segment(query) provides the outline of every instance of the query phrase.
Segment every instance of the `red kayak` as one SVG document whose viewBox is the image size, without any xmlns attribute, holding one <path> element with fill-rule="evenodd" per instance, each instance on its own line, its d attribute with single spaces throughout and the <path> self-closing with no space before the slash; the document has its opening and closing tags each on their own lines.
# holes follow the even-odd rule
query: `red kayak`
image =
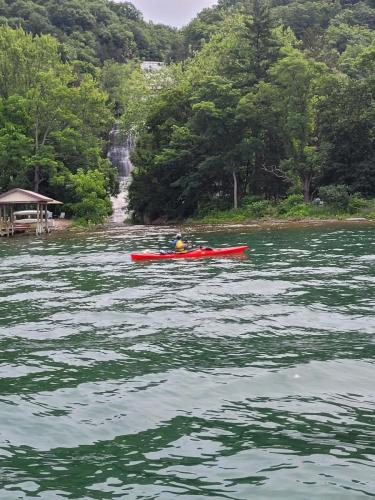
<svg viewBox="0 0 375 500">
<path fill-rule="evenodd" d="M 186 252 L 182 252 L 178 253 L 174 252 L 168 253 L 154 253 L 149 251 L 145 251 L 142 253 L 132 253 L 131 256 L 132 260 L 136 261 L 157 260 L 167 259 L 182 258 L 200 258 L 221 256 L 237 254 L 241 254 L 248 249 L 247 245 L 242 246 L 221 248 L 217 249 L 205 248 L 203 247 Z"/>
</svg>

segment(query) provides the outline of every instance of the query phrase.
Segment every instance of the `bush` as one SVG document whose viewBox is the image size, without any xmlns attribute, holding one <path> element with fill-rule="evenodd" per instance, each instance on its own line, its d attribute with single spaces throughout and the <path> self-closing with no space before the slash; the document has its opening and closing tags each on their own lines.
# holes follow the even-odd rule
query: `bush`
<svg viewBox="0 0 375 500">
<path fill-rule="evenodd" d="M 78 219 L 84 220 L 89 224 L 97 224 L 102 223 L 105 219 L 111 212 L 111 204 L 109 199 L 101 199 L 97 197 L 95 193 L 85 196 L 80 202 L 70 204 L 74 215 Z"/>
<path fill-rule="evenodd" d="M 78 219 L 77 217 L 72 220 L 72 226 L 70 226 L 74 229 L 91 229 L 95 228 L 95 224 L 93 224 L 89 222 L 85 219 L 80 217 Z"/>
<path fill-rule="evenodd" d="M 187 223 L 194 223 L 198 222 L 204 224 L 217 224 L 231 222 L 235 223 L 244 222 L 248 217 L 248 215 L 244 209 L 229 209 L 231 210 L 219 211 L 212 211 L 204 215 L 198 215 L 192 218 L 187 219 Z"/>
<path fill-rule="evenodd" d="M 351 196 L 350 196 L 348 204 L 348 210 L 350 214 L 354 214 L 358 212 L 367 207 L 367 200 L 362 197 L 361 194 L 356 193 Z"/>
<path fill-rule="evenodd" d="M 264 200 L 263 196 L 257 195 L 245 195 L 241 200 L 241 206 L 243 207 L 247 207 L 252 204 L 259 201 L 264 201 Z"/>
<path fill-rule="evenodd" d="M 280 215 L 286 215 L 295 207 L 297 207 L 303 205 L 303 203 L 304 199 L 302 194 L 292 194 L 285 199 L 280 202 L 278 207 L 278 211 Z"/>
<path fill-rule="evenodd" d="M 110 200 L 106 188 L 106 180 L 104 174 L 98 170 L 83 171 L 79 168 L 76 174 L 69 173 L 69 186 L 66 187 L 71 191 L 71 197 L 74 201 L 68 205 L 74 217 L 94 224 L 102 223 L 111 212 L 112 209 Z"/>
<path fill-rule="evenodd" d="M 319 194 L 321 199 L 326 203 L 337 210 L 348 211 L 349 199 L 348 187 L 345 185 L 331 185 L 329 186 L 324 186 L 319 189 Z"/>
<path fill-rule="evenodd" d="M 212 214 L 230 209 L 231 204 L 230 200 L 225 199 L 221 198 L 215 198 L 209 201 L 208 201 L 200 206 L 199 209 L 196 214 L 197 217 L 203 217 L 207 215 Z"/>
<path fill-rule="evenodd" d="M 304 203 L 296 205 L 292 206 L 289 211 L 283 215 L 287 218 L 298 218 L 296 219 L 307 217 L 312 215 L 312 209 L 311 205 Z"/>
<path fill-rule="evenodd" d="M 269 200 L 260 200 L 260 201 L 256 201 L 250 204 L 246 207 L 249 213 L 249 215 L 253 216 L 255 218 L 261 218 L 269 216 L 273 216 L 277 213 L 274 207 Z"/>
</svg>

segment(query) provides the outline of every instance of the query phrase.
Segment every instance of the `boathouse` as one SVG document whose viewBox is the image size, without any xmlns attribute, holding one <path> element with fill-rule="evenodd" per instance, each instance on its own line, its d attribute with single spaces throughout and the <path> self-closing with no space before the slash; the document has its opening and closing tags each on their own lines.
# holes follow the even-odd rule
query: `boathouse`
<svg viewBox="0 0 375 500">
<path fill-rule="evenodd" d="M 34 229 L 38 236 L 44 232 L 49 232 L 47 209 L 49 205 L 59 205 L 63 203 L 42 195 L 38 193 L 18 188 L 16 188 L 0 195 L 0 236 L 10 236 L 14 234 L 17 228 L 15 223 L 14 210 L 16 206 L 33 206 L 36 212 L 35 220 L 32 225 L 27 227 Z M 22 227 L 18 227 L 18 229 L 23 229 Z"/>
</svg>

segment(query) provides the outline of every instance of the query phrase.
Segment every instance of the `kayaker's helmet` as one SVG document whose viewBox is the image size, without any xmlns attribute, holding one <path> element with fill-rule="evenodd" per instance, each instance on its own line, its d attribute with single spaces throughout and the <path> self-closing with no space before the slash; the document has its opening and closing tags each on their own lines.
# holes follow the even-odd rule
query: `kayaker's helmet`
<svg viewBox="0 0 375 500">
<path fill-rule="evenodd" d="M 183 238 L 182 237 L 181 233 L 177 233 L 176 235 L 176 239 L 178 240 Z"/>
</svg>

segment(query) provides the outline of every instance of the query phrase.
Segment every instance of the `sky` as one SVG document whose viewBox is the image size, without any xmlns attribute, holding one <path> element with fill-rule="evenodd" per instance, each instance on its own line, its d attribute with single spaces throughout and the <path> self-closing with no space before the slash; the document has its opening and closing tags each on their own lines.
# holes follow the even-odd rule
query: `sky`
<svg viewBox="0 0 375 500">
<path fill-rule="evenodd" d="M 161 23 L 173 26 L 180 27 L 187 24 L 199 12 L 204 8 L 209 7 L 217 3 L 217 0 L 129 0 L 132 4 L 142 12 L 145 20 L 149 21 L 150 20 L 156 23 Z"/>
</svg>

